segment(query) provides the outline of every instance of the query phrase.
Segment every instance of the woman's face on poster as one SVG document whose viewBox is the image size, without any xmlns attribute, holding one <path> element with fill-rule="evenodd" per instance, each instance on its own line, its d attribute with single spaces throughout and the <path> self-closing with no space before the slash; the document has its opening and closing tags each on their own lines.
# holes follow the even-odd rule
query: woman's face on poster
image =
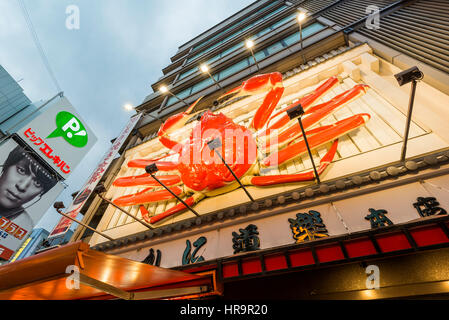
<svg viewBox="0 0 449 320">
<path fill-rule="evenodd" d="M 4 168 L 4 170 L 0 177 L 0 206 L 7 209 L 17 208 L 30 201 L 37 196 L 43 191 L 43 187 L 36 176 L 32 171 L 27 161 L 24 159 L 7 168 Z"/>
</svg>

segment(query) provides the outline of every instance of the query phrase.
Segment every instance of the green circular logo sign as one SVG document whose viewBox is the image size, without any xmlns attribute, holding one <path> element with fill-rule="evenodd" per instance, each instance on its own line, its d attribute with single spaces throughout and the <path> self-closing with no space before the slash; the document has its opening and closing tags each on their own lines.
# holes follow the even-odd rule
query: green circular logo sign
<svg viewBox="0 0 449 320">
<path fill-rule="evenodd" d="M 62 111 L 57 114 L 56 119 L 56 124 L 57 128 L 46 138 L 62 137 L 71 145 L 79 148 L 83 147 L 87 144 L 88 140 L 88 136 L 84 126 L 78 118 L 69 112 L 65 111 Z"/>
</svg>

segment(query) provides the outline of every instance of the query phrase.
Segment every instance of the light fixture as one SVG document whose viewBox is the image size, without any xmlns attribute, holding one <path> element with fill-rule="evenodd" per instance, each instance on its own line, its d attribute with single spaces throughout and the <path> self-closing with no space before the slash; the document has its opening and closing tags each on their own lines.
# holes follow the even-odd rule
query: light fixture
<svg viewBox="0 0 449 320">
<path fill-rule="evenodd" d="M 250 51 L 256 65 L 258 71 L 260 71 L 260 69 L 258 63 L 256 59 L 252 48 L 254 47 L 254 42 L 251 40 L 249 39 L 245 41 L 245 45 Z"/>
<path fill-rule="evenodd" d="M 200 65 L 199 69 L 204 73 L 208 74 L 208 75 L 213 81 L 220 89 L 223 89 L 220 85 L 212 76 L 209 71 L 210 70 L 208 66 L 204 63 Z"/>
<path fill-rule="evenodd" d="M 301 11 L 297 16 L 297 18 L 298 22 L 302 22 L 306 17 L 306 13 Z"/>
<path fill-rule="evenodd" d="M 126 103 L 124 106 L 124 109 L 128 111 L 130 111 L 134 109 L 134 108 L 130 103 Z"/>
<path fill-rule="evenodd" d="M 200 69 L 203 73 L 207 73 L 209 72 L 209 68 L 206 64 L 202 64 L 200 67 Z"/>
<path fill-rule="evenodd" d="M 103 183 L 99 183 L 93 190 L 100 198 L 108 203 L 113 206 L 140 223 L 146 227 L 150 229 L 154 229 L 153 227 L 144 221 L 136 217 L 122 208 L 118 206 L 101 194 L 106 192 L 107 190 L 105 187 Z"/>
<path fill-rule="evenodd" d="M 210 150 L 215 152 L 219 157 L 223 163 L 227 168 L 242 188 L 252 202 L 256 201 L 252 198 L 252 197 L 248 191 L 230 167 L 222 156 L 219 150 L 220 149 L 222 145 L 221 141 L 219 137 L 216 138 L 207 142 L 207 144 Z"/>
<path fill-rule="evenodd" d="M 167 92 L 173 96 L 178 100 L 183 102 L 184 104 L 188 106 L 188 105 L 184 100 L 180 98 L 169 90 L 168 90 L 167 86 L 163 85 L 162 84 L 159 88 L 159 91 L 163 94 Z"/>
<path fill-rule="evenodd" d="M 145 171 L 156 181 L 163 187 L 172 195 L 179 201 L 189 210 L 193 213 L 198 217 L 200 216 L 196 211 L 183 200 L 177 195 L 168 187 L 154 175 L 159 169 L 156 163 L 153 163 L 145 167 Z"/>
<path fill-rule="evenodd" d="M 409 101 L 409 105 L 407 119 L 405 128 L 404 139 L 402 148 L 400 161 L 404 163 L 406 156 L 406 151 L 409 132 L 411 122 L 411 118 L 413 107 L 417 82 L 419 80 L 423 79 L 424 75 L 415 65 L 414 67 L 410 68 L 399 73 L 394 75 L 400 86 L 407 84 L 411 82 L 411 93 Z"/>
<path fill-rule="evenodd" d="M 159 87 L 159 91 L 162 93 L 164 93 L 168 92 L 168 88 L 164 85 L 163 85 Z"/>
<path fill-rule="evenodd" d="M 59 214 L 72 221 L 96 233 L 97 233 L 111 241 L 114 241 L 115 239 L 110 237 L 107 235 L 85 224 L 78 220 L 63 212 L 62 211 L 65 207 L 63 202 L 59 201 L 60 202 L 55 202 L 53 206 Z"/>
<path fill-rule="evenodd" d="M 303 63 L 305 63 L 305 57 L 303 51 L 303 47 L 302 30 L 302 21 L 304 21 L 306 17 L 306 13 L 302 11 L 300 11 L 297 16 L 298 24 L 299 22 L 300 34 L 300 40 L 301 52 L 303 60 Z"/>
<path fill-rule="evenodd" d="M 254 42 L 251 40 L 246 40 L 245 42 L 245 46 L 249 49 L 250 49 L 254 46 Z"/>
</svg>

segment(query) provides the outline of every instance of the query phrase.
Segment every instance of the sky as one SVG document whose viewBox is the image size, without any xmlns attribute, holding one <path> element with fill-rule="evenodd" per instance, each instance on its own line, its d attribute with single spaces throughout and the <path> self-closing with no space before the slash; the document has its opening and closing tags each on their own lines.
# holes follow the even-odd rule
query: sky
<svg viewBox="0 0 449 320">
<path fill-rule="evenodd" d="M 98 141 L 66 181 L 67 187 L 55 201 L 63 201 L 67 208 L 71 202 L 71 194 L 80 190 L 111 145 L 110 141 L 119 135 L 133 113 L 122 108 L 127 102 L 137 107 L 151 91 L 150 85 L 163 75 L 161 70 L 170 64 L 170 59 L 181 45 L 252 3 L 255 0 L 193 0 L 185 1 L 177 0 L 167 1 L 145 0 L 23 0 L 56 79 L 65 95 L 97 137 Z M 0 0 L 0 63 L 21 86 L 31 101 L 45 100 L 54 96 L 58 91 L 44 65 L 25 22 L 18 0 Z M 51 207 L 36 226 L 51 231 L 61 217 Z M 66 12 L 67 7 L 72 5 L 79 7 L 79 29 L 68 29 L 65 22 L 74 11 Z"/>
</svg>

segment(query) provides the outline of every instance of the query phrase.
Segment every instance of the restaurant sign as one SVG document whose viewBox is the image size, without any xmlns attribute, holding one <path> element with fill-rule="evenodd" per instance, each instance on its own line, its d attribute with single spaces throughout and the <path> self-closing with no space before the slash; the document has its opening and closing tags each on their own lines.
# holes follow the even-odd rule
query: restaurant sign
<svg viewBox="0 0 449 320">
<path fill-rule="evenodd" d="M 375 192 L 329 203 L 296 209 L 292 209 L 280 214 L 275 214 L 259 218 L 255 217 L 251 221 L 245 220 L 217 230 L 205 231 L 198 230 L 197 234 L 174 240 L 169 239 L 153 244 L 149 240 L 148 247 L 140 245 L 138 249 L 123 250 L 119 255 L 129 259 L 140 261 L 144 260 L 150 248 L 161 253 L 162 258 L 159 264 L 163 267 L 175 267 L 220 258 L 228 257 L 240 253 L 272 248 L 293 244 L 298 244 L 316 241 L 335 236 L 349 235 L 356 232 L 367 231 L 404 223 L 446 215 L 449 204 L 447 197 L 449 182 L 448 177 L 438 177 L 386 190 Z"/>
</svg>

